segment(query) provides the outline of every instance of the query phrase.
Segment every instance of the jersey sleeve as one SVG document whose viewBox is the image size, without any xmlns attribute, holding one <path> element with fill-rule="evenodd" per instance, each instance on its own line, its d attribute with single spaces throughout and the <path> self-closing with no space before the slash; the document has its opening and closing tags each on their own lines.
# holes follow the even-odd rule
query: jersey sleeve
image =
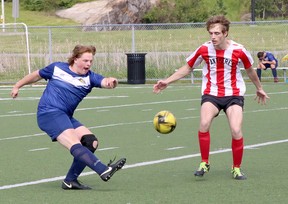
<svg viewBox="0 0 288 204">
<path fill-rule="evenodd" d="M 200 65 L 203 60 L 202 55 L 203 49 L 204 51 L 204 46 L 201 46 L 197 48 L 186 60 L 186 61 L 191 68 L 194 68 Z"/>
<path fill-rule="evenodd" d="M 269 53 L 267 55 L 268 61 L 272 61 L 275 60 L 276 62 L 276 59 L 273 54 Z"/>
<path fill-rule="evenodd" d="M 90 78 L 92 87 L 102 88 L 101 85 L 101 83 L 104 78 L 105 77 L 101 75 L 93 72 L 91 70 L 90 74 Z"/>
<path fill-rule="evenodd" d="M 57 62 L 53 63 L 39 70 L 39 75 L 46 80 L 51 79 L 53 75 L 54 69 L 54 68 L 57 63 L 55 63 Z"/>
<path fill-rule="evenodd" d="M 244 68 L 247 69 L 251 67 L 252 67 L 252 66 L 254 62 L 254 61 L 250 53 L 251 52 L 249 52 L 244 48 L 243 48 L 241 53 L 240 60 L 243 62 L 240 64 L 243 64 Z"/>
</svg>

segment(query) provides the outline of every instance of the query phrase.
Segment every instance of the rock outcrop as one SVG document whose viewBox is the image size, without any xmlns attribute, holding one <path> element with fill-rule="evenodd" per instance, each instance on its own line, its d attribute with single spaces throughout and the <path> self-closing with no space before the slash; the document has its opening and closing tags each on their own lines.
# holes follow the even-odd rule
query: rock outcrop
<svg viewBox="0 0 288 204">
<path fill-rule="evenodd" d="M 76 22 L 82 25 L 89 26 L 97 24 L 123 24 L 140 23 L 142 18 L 148 10 L 158 2 L 158 0 L 100 0 L 96 1 L 76 4 L 72 7 L 68 9 L 56 11 L 56 15 L 63 18 L 71 19 Z"/>
</svg>

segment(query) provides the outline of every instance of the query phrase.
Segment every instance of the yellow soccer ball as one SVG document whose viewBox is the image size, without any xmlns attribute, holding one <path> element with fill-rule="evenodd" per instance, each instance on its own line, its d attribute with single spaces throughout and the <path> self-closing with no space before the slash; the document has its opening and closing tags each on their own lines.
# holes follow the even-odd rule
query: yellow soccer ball
<svg viewBox="0 0 288 204">
<path fill-rule="evenodd" d="M 154 127 L 159 133 L 163 134 L 167 134 L 173 132 L 176 127 L 176 120 L 175 116 L 169 111 L 166 110 L 158 112 L 154 117 L 153 122 Z"/>
</svg>

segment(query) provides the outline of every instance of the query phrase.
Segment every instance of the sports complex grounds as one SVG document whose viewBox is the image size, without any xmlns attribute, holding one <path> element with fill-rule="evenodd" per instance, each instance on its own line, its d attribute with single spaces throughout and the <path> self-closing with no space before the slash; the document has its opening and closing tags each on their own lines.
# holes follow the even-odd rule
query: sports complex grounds
<svg viewBox="0 0 288 204">
<path fill-rule="evenodd" d="M 77 203 L 144 203 L 252 203 L 287 203 L 287 181 L 288 177 L 286 173 L 288 148 L 287 126 L 287 84 L 282 82 L 276 84 L 272 82 L 263 82 L 263 87 L 270 97 L 268 105 L 260 105 L 254 100 L 255 92 L 254 86 L 248 82 L 245 103 L 243 129 L 245 141 L 245 148 L 242 168 L 248 179 L 244 181 L 234 180 L 230 172 L 232 158 L 231 147 L 231 138 L 226 117 L 222 112 L 214 122 L 211 131 L 211 171 L 201 179 L 195 178 L 193 174 L 199 164 L 200 158 L 197 135 L 200 103 L 200 84 L 180 83 L 172 85 L 161 94 L 156 95 L 152 93 L 152 85 L 133 85 L 121 84 L 114 90 L 107 90 L 95 89 L 81 104 L 74 115 L 95 133 L 101 142 L 96 154 L 104 162 L 114 158 L 127 157 L 126 166 L 114 176 L 109 182 L 105 183 L 93 172 L 87 168 L 79 180 L 93 188 L 89 191 L 65 191 L 61 189 L 61 182 L 68 169 L 72 159 L 58 143 L 52 143 L 49 137 L 38 129 L 35 115 L 38 101 L 44 88 L 43 86 L 28 86 L 22 89 L 18 98 L 13 101 L 9 96 L 12 87 L 6 86 L 0 87 L 0 121 L 1 132 L 0 139 L 1 162 L 0 175 L 0 191 L 1 203 L 64 203 L 68 202 Z M 154 129 L 152 121 L 155 114 L 161 110 L 169 110 L 177 117 L 177 127 L 171 134 L 161 135 Z"/>
<path fill-rule="evenodd" d="M 270 97 L 267 105 L 260 105 L 254 100 L 255 88 L 247 79 L 243 127 L 245 148 L 242 169 L 248 179 L 244 181 L 235 181 L 230 173 L 232 157 L 230 131 L 223 111 L 213 123 L 211 131 L 211 170 L 201 179 L 195 178 L 193 174 L 200 162 L 200 158 L 197 134 L 199 121 L 201 84 L 198 80 L 191 82 L 190 75 L 186 80 L 180 81 L 170 86 L 162 93 L 157 95 L 152 93 L 152 85 L 156 80 L 168 76 L 184 63 L 187 56 L 202 43 L 208 40 L 209 36 L 203 24 L 116 25 L 44 27 L 28 27 L 21 24 L 7 26 L 0 31 L 0 84 L 0 202 L 7 204 L 28 204 L 35 203 L 44 204 L 66 203 L 165 204 L 169 203 L 198 204 L 225 203 L 257 204 L 288 203 L 287 192 L 288 144 L 287 126 L 288 104 L 288 84 L 284 79 L 284 72 L 279 70 L 279 83 L 273 83 L 271 70 L 263 71 L 263 87 Z M 49 137 L 38 128 L 36 118 L 37 105 L 45 86 L 45 82 L 22 88 L 19 97 L 13 101 L 10 96 L 12 84 L 28 73 L 44 66 L 53 61 L 66 61 L 72 48 L 78 43 L 95 45 L 98 49 L 92 70 L 107 76 L 112 75 L 118 78 L 121 82 L 115 90 L 94 89 L 90 95 L 80 104 L 75 113 L 75 117 L 88 126 L 101 142 L 96 155 L 104 162 L 108 163 L 110 159 L 126 157 L 127 162 L 123 169 L 115 174 L 109 182 L 105 183 L 97 175 L 87 168 L 78 180 L 94 188 L 89 191 L 62 191 L 61 184 L 73 158 L 57 143 L 52 143 Z M 270 51 L 276 55 L 282 68 L 288 67 L 287 63 L 280 60 L 287 54 L 288 34 L 287 21 L 249 23 L 235 22 L 231 25 L 230 38 L 246 46 L 256 60 L 256 53 L 263 50 Z M 146 84 L 127 84 L 127 53 L 146 53 L 145 70 Z M 155 114 L 162 110 L 170 110 L 177 118 L 177 127 L 170 135 L 160 135 L 153 127 L 152 121 Z M 199 72 L 194 74 L 199 78 Z"/>
</svg>

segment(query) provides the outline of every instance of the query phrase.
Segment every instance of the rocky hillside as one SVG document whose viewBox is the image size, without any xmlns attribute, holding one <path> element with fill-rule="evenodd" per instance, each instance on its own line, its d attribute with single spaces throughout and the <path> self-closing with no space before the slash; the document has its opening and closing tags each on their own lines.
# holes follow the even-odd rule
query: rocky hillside
<svg viewBox="0 0 288 204">
<path fill-rule="evenodd" d="M 60 17 L 70 19 L 82 25 L 86 25 L 88 26 L 98 24 L 122 24 L 139 23 L 144 15 L 151 7 L 156 5 L 159 0 L 99 0 L 97 1 L 82 3 L 77 4 L 72 7 L 68 9 L 57 11 L 56 15 Z"/>
</svg>

